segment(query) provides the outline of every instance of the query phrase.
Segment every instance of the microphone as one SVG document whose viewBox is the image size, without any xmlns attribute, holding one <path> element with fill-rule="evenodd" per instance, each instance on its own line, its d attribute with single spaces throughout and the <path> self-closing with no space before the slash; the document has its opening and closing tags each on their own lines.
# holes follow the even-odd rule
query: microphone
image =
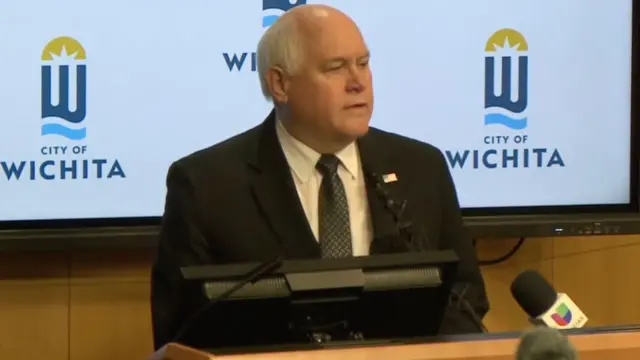
<svg viewBox="0 0 640 360">
<path fill-rule="evenodd" d="M 404 244 L 401 244 L 395 236 L 389 236 L 378 239 L 372 245 L 370 253 L 375 254 L 375 250 L 382 249 L 386 252 L 416 252 L 424 250 L 421 243 L 417 237 L 413 230 L 413 223 L 404 216 L 407 204 L 407 200 L 398 201 L 392 198 L 385 183 L 380 176 L 373 172 L 368 174 L 373 183 L 376 193 L 383 202 L 385 208 L 392 214 L 396 227 L 397 232 Z"/>
<path fill-rule="evenodd" d="M 472 321 L 479 331 L 483 333 L 487 333 L 489 332 L 482 320 L 478 315 L 473 307 L 466 298 L 466 294 L 471 284 L 465 284 L 462 290 L 458 290 L 455 285 L 452 289 L 449 298 L 449 303 L 454 305 L 457 308 L 463 312 L 466 312 L 470 317 Z"/>
<path fill-rule="evenodd" d="M 589 319 L 572 300 L 565 293 L 557 293 L 550 283 L 536 271 L 530 270 L 526 270 L 518 275 L 511 285 L 511 293 L 520 306 L 529 316 L 530 322 L 535 325 L 541 325 L 552 328 L 561 329 L 582 328 Z"/>
<path fill-rule="evenodd" d="M 245 286 L 250 283 L 253 284 L 265 276 L 267 276 L 281 266 L 284 259 L 284 255 L 280 254 L 278 256 L 261 263 L 247 273 L 233 286 L 226 291 L 215 298 L 212 299 L 192 314 L 187 321 L 185 321 L 180 329 L 170 342 L 180 342 L 198 319 L 219 302 L 227 298 Z"/>
<path fill-rule="evenodd" d="M 575 348 L 566 336 L 556 329 L 541 327 L 537 327 L 525 333 L 521 338 L 516 351 L 516 360 L 578 360 L 578 354 Z"/>
</svg>

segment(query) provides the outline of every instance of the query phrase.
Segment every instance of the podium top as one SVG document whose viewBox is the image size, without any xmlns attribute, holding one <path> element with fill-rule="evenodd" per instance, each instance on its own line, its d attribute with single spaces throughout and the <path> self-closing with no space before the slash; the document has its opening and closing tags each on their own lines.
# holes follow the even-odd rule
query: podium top
<svg viewBox="0 0 640 360">
<path fill-rule="evenodd" d="M 391 340 L 382 340 L 376 341 L 370 340 L 358 342 L 337 342 L 326 344 L 297 344 L 260 347 L 221 349 L 209 349 L 208 352 L 219 355 L 223 355 L 227 356 L 231 355 L 244 354 L 271 353 L 298 352 L 316 350 L 390 346 L 405 345 L 421 345 L 443 343 L 454 343 L 480 341 L 510 340 L 515 339 L 519 340 L 523 332 L 513 331 L 511 332 L 478 333 L 470 334 L 423 337 L 413 339 Z M 634 332 L 640 332 L 640 326 L 632 325 L 627 326 L 618 326 L 614 327 L 608 326 L 559 330 L 563 333 L 571 338 L 578 335 L 615 334 Z"/>
<path fill-rule="evenodd" d="M 519 342 L 520 333 L 498 333 L 481 336 L 456 336 L 441 338 L 436 342 L 405 344 L 376 344 L 348 347 L 329 347 L 295 351 L 278 351 L 242 354 L 216 355 L 191 349 L 177 344 L 171 344 L 155 354 L 150 360 L 322 360 L 326 359 L 337 360 L 385 360 L 389 359 L 400 360 L 406 359 L 417 360 L 512 360 Z M 618 360 L 640 360 L 640 330 L 635 327 L 622 328 L 580 329 L 576 331 L 567 331 L 570 340 L 579 352 L 581 360 L 601 360 L 607 357 Z"/>
</svg>

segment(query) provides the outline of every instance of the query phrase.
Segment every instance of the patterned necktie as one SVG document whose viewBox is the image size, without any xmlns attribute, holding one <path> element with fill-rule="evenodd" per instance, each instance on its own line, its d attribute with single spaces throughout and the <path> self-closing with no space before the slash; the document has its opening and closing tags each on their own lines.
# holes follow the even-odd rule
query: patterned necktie
<svg viewBox="0 0 640 360">
<path fill-rule="evenodd" d="M 323 258 L 335 258 L 352 256 L 352 250 L 351 235 L 348 204 L 345 191 L 344 186 L 338 174 L 339 159 L 334 155 L 322 155 L 316 166 L 323 176 L 319 192 L 318 204 L 319 212 L 319 241 Z"/>
</svg>

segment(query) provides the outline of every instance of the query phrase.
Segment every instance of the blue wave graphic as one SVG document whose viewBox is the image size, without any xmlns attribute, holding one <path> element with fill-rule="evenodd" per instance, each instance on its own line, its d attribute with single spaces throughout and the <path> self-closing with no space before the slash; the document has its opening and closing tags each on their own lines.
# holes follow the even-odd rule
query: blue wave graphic
<svg viewBox="0 0 640 360">
<path fill-rule="evenodd" d="M 279 15 L 265 15 L 262 20 L 263 26 L 264 27 L 268 27 L 272 25 L 279 17 Z"/>
<path fill-rule="evenodd" d="M 44 124 L 41 128 L 41 133 L 44 137 L 44 135 L 59 135 L 64 137 L 70 140 L 83 140 L 86 136 L 86 128 L 76 129 L 71 129 L 59 124 Z"/>
<path fill-rule="evenodd" d="M 508 116 L 501 114 L 493 113 L 491 114 L 486 114 L 484 117 L 484 121 L 485 125 L 490 125 L 497 124 L 502 125 L 515 130 L 521 130 L 527 127 L 527 117 L 520 119 L 512 118 Z"/>
</svg>

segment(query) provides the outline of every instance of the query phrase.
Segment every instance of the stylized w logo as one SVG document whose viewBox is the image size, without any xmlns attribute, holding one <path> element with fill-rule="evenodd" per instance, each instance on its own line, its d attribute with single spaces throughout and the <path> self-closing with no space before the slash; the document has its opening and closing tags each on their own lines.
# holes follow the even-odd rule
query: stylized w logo
<svg viewBox="0 0 640 360">
<path fill-rule="evenodd" d="M 43 119 L 50 118 L 57 118 L 65 120 L 69 123 L 78 124 L 84 121 L 86 116 L 86 104 L 87 82 L 86 65 L 76 65 L 75 105 L 75 109 L 71 110 L 70 98 L 71 90 L 69 65 L 58 65 L 58 77 L 57 104 L 54 104 L 52 85 L 52 66 L 43 64 L 41 72 L 42 81 L 41 97 L 41 115 Z M 59 123 L 52 122 L 41 124 L 41 135 L 59 135 L 71 140 L 83 140 L 86 136 L 86 127 L 78 128 L 72 128 Z"/>
<path fill-rule="evenodd" d="M 488 55 L 485 59 L 485 108 L 500 107 L 515 113 L 521 113 L 527 108 L 528 102 L 528 56 L 518 56 L 518 79 L 517 83 L 518 95 L 516 102 L 512 100 L 512 74 L 511 57 L 502 57 L 501 86 L 501 91 L 500 95 L 495 95 L 495 58 Z"/>
</svg>

